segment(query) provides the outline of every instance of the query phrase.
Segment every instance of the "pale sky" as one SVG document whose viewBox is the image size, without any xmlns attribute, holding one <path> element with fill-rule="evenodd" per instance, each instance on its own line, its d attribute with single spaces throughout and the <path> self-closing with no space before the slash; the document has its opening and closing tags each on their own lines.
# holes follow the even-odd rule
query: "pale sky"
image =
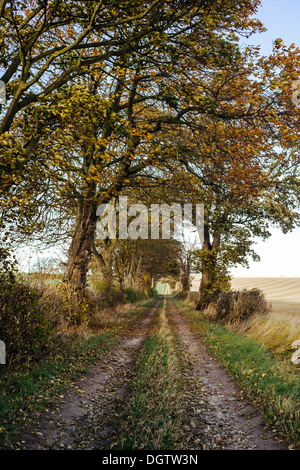
<svg viewBox="0 0 300 470">
<path fill-rule="evenodd" d="M 300 227 L 293 232 L 285 235 L 278 229 L 272 230 L 273 236 L 265 242 L 259 241 L 255 249 L 261 258 L 261 263 L 250 262 L 250 269 L 239 267 L 231 270 L 233 276 L 271 276 L 300 277 Z M 253 36 L 246 42 L 252 44 L 261 46 L 261 52 L 265 55 L 270 54 L 272 50 L 272 43 L 275 39 L 280 38 L 288 45 L 293 43 L 300 48 L 300 29 L 299 25 L 300 15 L 300 0 L 262 0 L 262 5 L 259 9 L 257 16 L 262 22 L 268 31 L 264 33 Z"/>
<path fill-rule="evenodd" d="M 300 48 L 300 34 L 299 30 L 300 8 L 300 0 L 261 0 L 262 5 L 261 5 L 256 16 L 268 30 L 264 33 L 258 34 L 249 38 L 248 42 L 255 45 L 260 45 L 263 54 L 270 54 L 272 50 L 272 42 L 276 39 L 281 38 L 288 45 L 293 43 Z"/>
</svg>

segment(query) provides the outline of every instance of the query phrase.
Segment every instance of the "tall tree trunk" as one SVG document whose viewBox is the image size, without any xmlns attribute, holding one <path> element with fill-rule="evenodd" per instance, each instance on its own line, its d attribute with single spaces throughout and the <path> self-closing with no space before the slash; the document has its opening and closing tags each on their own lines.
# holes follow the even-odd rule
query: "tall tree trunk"
<svg viewBox="0 0 300 470">
<path fill-rule="evenodd" d="M 214 275 L 217 259 L 217 250 L 220 245 L 220 233 L 215 231 L 213 238 L 213 244 L 210 243 L 210 238 L 208 228 L 206 225 L 204 228 L 204 242 L 202 247 L 204 254 L 202 262 L 202 266 L 201 279 L 199 289 L 198 296 L 195 303 L 195 310 L 202 310 L 206 308 L 211 301 L 211 290 L 213 286 L 214 280 Z"/>
<path fill-rule="evenodd" d="M 132 288 L 133 288 L 134 282 L 134 274 L 136 271 L 136 258 L 134 257 L 134 253 L 132 253 L 128 271 L 127 272 L 125 278 L 125 285 L 129 286 Z"/>
<path fill-rule="evenodd" d="M 119 291 L 123 300 L 124 296 L 124 274 L 125 276 L 124 270 L 124 266 L 122 262 L 122 261 L 119 260 L 117 255 L 114 252 L 114 265 L 115 269 L 119 284 Z"/>
<path fill-rule="evenodd" d="M 180 278 L 181 288 L 182 292 L 184 292 L 186 293 L 190 291 L 190 273 L 186 270 L 182 272 Z"/>
<path fill-rule="evenodd" d="M 74 233 L 69 251 L 69 255 L 67 273 L 67 282 L 71 287 L 73 289 L 78 292 L 83 292 L 85 288 L 86 284 L 88 268 L 92 250 L 92 245 L 94 241 L 97 217 L 96 216 L 96 208 L 94 202 L 87 199 L 83 201 L 82 207 L 78 215 L 76 227 Z"/>
<path fill-rule="evenodd" d="M 118 276 L 119 286 L 119 291 L 121 295 L 121 298 L 123 301 L 125 293 L 124 288 L 124 278 L 122 274 L 122 273 Z"/>
<path fill-rule="evenodd" d="M 92 247 L 93 256 L 94 256 L 100 269 L 103 282 L 107 287 L 108 289 L 112 287 L 113 281 L 113 252 L 115 248 L 116 244 L 116 240 L 112 240 L 107 238 L 108 239 L 103 240 L 102 244 L 104 249 L 103 254 L 99 253 L 94 241 Z"/>
<path fill-rule="evenodd" d="M 142 281 L 141 280 L 142 276 L 141 269 L 143 258 L 144 257 L 140 255 L 138 258 L 135 268 L 135 272 L 133 278 L 133 284 L 136 289 L 141 289 L 142 285 Z"/>
<path fill-rule="evenodd" d="M 191 262 L 191 253 L 186 253 L 186 255 L 183 260 L 182 258 L 181 265 L 181 274 L 180 276 L 181 290 L 186 293 L 190 291 L 190 282 Z"/>
</svg>

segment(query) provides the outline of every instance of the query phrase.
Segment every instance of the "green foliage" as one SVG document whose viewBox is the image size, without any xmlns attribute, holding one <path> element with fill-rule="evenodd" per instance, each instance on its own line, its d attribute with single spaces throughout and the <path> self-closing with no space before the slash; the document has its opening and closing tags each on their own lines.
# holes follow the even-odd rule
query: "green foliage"
<svg viewBox="0 0 300 470">
<path fill-rule="evenodd" d="M 176 294 L 176 298 L 180 300 L 185 300 L 187 297 L 188 293 L 184 291 L 178 291 Z"/>
<path fill-rule="evenodd" d="M 137 289 L 130 287 L 125 287 L 124 292 L 121 292 L 119 286 L 115 283 L 108 284 L 106 281 L 98 280 L 93 282 L 93 289 L 87 293 L 90 299 L 96 308 L 99 307 L 105 307 L 110 308 L 125 302 L 132 303 L 138 302 L 156 296 L 157 292 L 154 288 L 150 287 L 146 290 L 141 289 Z"/>
<path fill-rule="evenodd" d="M 89 296 L 97 306 L 101 306 L 109 308 L 115 306 L 120 303 L 124 301 L 123 295 L 118 287 L 116 283 L 109 283 L 104 280 L 97 280 L 93 282 L 93 289 L 89 292 Z"/>
<path fill-rule="evenodd" d="M 17 262 L 15 258 L 11 253 L 8 247 L 0 246 L 0 281 L 5 279 L 12 282 L 15 278 L 15 272 L 17 264 Z"/>
<path fill-rule="evenodd" d="M 157 295 L 157 291 L 155 289 L 151 288 L 146 293 L 143 291 L 137 290 L 130 287 L 126 287 L 128 288 L 125 288 L 125 298 L 127 302 L 134 303 L 139 301 L 144 300 L 150 297 L 153 297 Z"/>
</svg>

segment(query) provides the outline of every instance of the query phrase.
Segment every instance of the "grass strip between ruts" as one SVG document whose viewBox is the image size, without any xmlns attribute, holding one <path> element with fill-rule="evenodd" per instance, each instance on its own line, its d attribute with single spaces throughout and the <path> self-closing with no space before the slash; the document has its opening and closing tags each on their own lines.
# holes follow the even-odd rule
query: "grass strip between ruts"
<svg viewBox="0 0 300 470">
<path fill-rule="evenodd" d="M 132 395 L 126 404 L 126 408 L 119 416 L 120 437 L 114 446 L 119 449 L 132 450 L 148 449 L 163 450 L 180 449 L 182 438 L 182 414 L 180 413 L 183 389 L 182 385 L 180 352 L 177 339 L 166 315 L 166 303 L 160 310 L 160 315 L 144 345 L 143 351 L 137 365 L 136 373 L 132 385 Z"/>
</svg>

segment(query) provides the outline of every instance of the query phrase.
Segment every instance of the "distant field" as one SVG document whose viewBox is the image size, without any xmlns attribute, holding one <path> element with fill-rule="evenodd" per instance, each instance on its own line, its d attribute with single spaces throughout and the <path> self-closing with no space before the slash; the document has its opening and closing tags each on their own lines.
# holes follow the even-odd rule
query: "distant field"
<svg viewBox="0 0 300 470">
<path fill-rule="evenodd" d="M 272 303 L 272 313 L 281 317 L 284 314 L 286 320 L 290 319 L 300 323 L 300 278 L 293 277 L 289 278 L 285 277 L 237 277 L 232 279 L 232 289 L 240 289 L 247 288 L 245 289 L 259 288 L 264 292 L 266 299 Z M 194 276 L 192 283 L 192 290 L 197 291 L 199 286 L 200 278 L 199 276 Z"/>
<path fill-rule="evenodd" d="M 264 292 L 267 300 L 271 302 L 272 306 L 272 312 L 271 312 L 273 320 L 279 321 L 284 320 L 300 330 L 300 278 L 287 278 L 277 277 L 261 278 L 257 277 L 251 278 L 232 278 L 232 287 L 235 289 L 248 288 L 248 289 L 257 287 Z"/>
<path fill-rule="evenodd" d="M 267 299 L 274 301 L 284 301 L 295 302 L 300 303 L 300 278 L 269 277 L 248 277 L 242 278 L 232 278 L 232 287 L 235 289 L 248 288 L 246 289 L 256 288 L 254 287 L 261 289 L 265 294 Z"/>
</svg>

